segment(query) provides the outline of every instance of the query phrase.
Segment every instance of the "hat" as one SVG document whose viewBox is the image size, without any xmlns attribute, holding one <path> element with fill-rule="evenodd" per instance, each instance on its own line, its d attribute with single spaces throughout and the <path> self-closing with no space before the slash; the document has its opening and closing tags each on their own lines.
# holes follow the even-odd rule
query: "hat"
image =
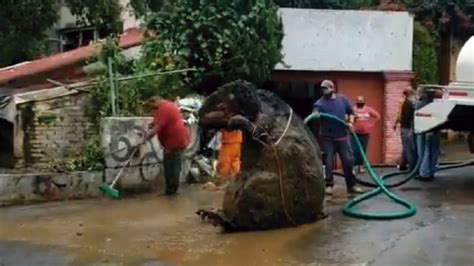
<svg viewBox="0 0 474 266">
<path fill-rule="evenodd" d="M 328 88 L 329 88 L 333 89 L 334 87 L 334 83 L 332 81 L 328 80 L 324 80 L 323 82 L 322 80 L 321 87 Z"/>
<path fill-rule="evenodd" d="M 365 103 L 365 98 L 362 96 L 358 96 L 356 99 L 356 103 Z"/>
</svg>

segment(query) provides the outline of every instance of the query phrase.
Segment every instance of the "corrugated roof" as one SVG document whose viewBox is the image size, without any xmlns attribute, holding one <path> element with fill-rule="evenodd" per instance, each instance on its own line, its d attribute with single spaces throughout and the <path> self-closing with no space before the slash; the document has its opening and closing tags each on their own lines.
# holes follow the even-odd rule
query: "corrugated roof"
<svg viewBox="0 0 474 266">
<path fill-rule="evenodd" d="M 100 44 L 94 44 L 83 47 L 66 52 L 57 54 L 36 60 L 22 63 L 12 66 L 0 69 L 0 84 L 7 84 L 11 82 L 48 72 L 86 61 L 87 59 L 96 55 L 100 52 L 101 46 Z M 136 46 L 141 44 L 143 40 L 143 36 L 141 30 L 137 28 L 131 28 L 123 33 L 120 38 L 120 47 L 124 48 L 124 49 Z"/>
</svg>

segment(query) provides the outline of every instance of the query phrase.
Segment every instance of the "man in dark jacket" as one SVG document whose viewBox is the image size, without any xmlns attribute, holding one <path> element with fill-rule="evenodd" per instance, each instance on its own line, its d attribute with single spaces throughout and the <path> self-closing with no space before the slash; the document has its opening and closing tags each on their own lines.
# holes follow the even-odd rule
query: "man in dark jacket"
<svg viewBox="0 0 474 266">
<path fill-rule="evenodd" d="M 416 167 L 417 158 L 416 145 L 414 131 L 415 92 L 411 89 L 407 89 L 403 92 L 404 100 L 401 107 L 400 114 L 395 125 L 395 130 L 399 125 L 400 131 L 403 154 L 407 161 L 411 171 Z"/>
</svg>

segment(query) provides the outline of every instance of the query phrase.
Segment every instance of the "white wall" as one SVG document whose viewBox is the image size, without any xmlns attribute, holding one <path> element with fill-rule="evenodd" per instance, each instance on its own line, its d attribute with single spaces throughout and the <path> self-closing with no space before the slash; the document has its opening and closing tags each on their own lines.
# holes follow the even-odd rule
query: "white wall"
<svg viewBox="0 0 474 266">
<path fill-rule="evenodd" d="M 55 27 L 57 28 L 55 29 L 61 29 L 65 28 L 74 27 L 77 19 L 71 13 L 69 8 L 64 5 L 61 5 L 59 11 L 59 19 Z"/>
<path fill-rule="evenodd" d="M 120 0 L 120 2 L 124 8 L 122 12 L 122 13 L 121 17 L 124 23 L 124 30 L 131 28 L 135 28 L 140 26 L 140 21 L 136 19 L 132 13 L 131 14 L 131 9 L 129 6 L 129 4 L 130 0 Z"/>
<path fill-rule="evenodd" d="M 327 10 L 302 9 L 280 8 L 284 27 L 285 36 L 283 42 L 284 60 L 291 70 L 328 71 L 369 71 L 373 72 L 386 71 L 403 71 L 412 69 L 413 17 L 408 13 L 402 12 Z M 280 64 L 276 69 L 289 69 Z"/>
</svg>

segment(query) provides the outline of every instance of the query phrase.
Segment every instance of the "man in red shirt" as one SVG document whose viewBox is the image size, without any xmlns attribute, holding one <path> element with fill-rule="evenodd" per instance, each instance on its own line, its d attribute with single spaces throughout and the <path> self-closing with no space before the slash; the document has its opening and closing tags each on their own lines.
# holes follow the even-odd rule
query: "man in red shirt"
<svg viewBox="0 0 474 266">
<path fill-rule="evenodd" d="M 154 111 L 152 128 L 148 131 L 140 145 L 142 145 L 156 135 L 164 150 L 164 157 L 163 162 L 166 185 L 166 189 L 165 194 L 168 195 L 176 194 L 179 186 L 179 180 L 184 152 L 190 142 L 190 134 L 184 123 L 184 121 L 178 106 L 174 103 L 164 99 L 159 96 L 156 96 L 150 99 L 150 104 Z"/>
</svg>

